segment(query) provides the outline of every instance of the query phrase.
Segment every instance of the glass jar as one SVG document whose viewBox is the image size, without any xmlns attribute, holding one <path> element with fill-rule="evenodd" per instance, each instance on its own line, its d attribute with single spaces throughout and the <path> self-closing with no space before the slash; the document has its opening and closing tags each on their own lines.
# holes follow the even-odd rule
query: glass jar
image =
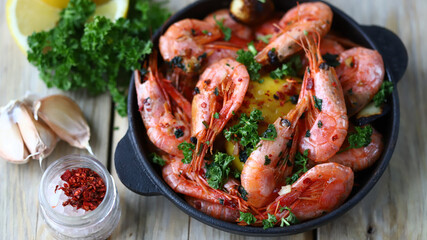
<svg viewBox="0 0 427 240">
<path fill-rule="evenodd" d="M 116 227 L 119 221 L 121 213 L 118 193 L 113 178 L 103 164 L 89 156 L 73 154 L 62 157 L 54 162 L 47 168 L 42 177 L 39 192 L 39 202 L 42 216 L 49 229 L 54 236 L 59 239 L 104 239 L 108 238 Z M 97 208 L 92 211 L 85 211 L 80 209 L 80 213 L 73 215 L 61 213 L 54 209 L 50 200 L 52 197 L 54 189 L 52 186 L 57 184 L 61 181 L 60 176 L 67 170 L 76 169 L 78 168 L 89 168 L 97 173 L 104 181 L 106 188 L 106 192 L 104 198 Z"/>
</svg>

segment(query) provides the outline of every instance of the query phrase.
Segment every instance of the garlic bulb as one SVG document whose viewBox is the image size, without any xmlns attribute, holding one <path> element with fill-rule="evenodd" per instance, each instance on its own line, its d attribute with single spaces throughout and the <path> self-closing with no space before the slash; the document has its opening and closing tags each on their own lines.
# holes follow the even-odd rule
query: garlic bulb
<svg viewBox="0 0 427 240">
<path fill-rule="evenodd" d="M 58 137 L 67 142 L 72 146 L 79 148 L 86 148 L 90 153 L 91 151 L 89 144 L 90 134 L 90 130 L 81 110 L 77 104 L 71 99 L 62 95 L 53 95 L 46 97 L 39 100 L 34 103 L 34 107 L 35 115 L 40 117 L 58 136 Z"/>
<path fill-rule="evenodd" d="M 0 109 L 0 157 L 6 160 L 11 162 L 20 164 L 27 163 L 29 159 L 29 153 L 25 145 L 18 126 L 15 122 L 13 115 L 13 111 L 17 101 L 12 101 L 6 106 Z"/>
<path fill-rule="evenodd" d="M 44 123 L 41 121 L 36 121 L 34 118 L 32 113 L 27 105 L 23 103 L 18 103 L 13 112 L 15 120 L 17 123 L 23 139 L 25 144 L 31 155 L 34 159 L 42 159 L 47 156 L 52 152 L 58 141 L 58 139 L 54 132 Z"/>
</svg>

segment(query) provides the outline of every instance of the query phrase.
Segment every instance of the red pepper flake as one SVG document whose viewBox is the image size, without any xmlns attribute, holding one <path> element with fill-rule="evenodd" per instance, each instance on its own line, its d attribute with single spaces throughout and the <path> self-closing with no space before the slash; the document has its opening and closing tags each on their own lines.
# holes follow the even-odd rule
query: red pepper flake
<svg viewBox="0 0 427 240">
<path fill-rule="evenodd" d="M 64 194 L 70 198 L 61 204 L 64 206 L 70 205 L 79 209 L 81 208 L 87 211 L 96 209 L 102 201 L 105 195 L 106 191 L 106 187 L 103 180 L 97 173 L 92 170 L 88 168 L 80 168 L 76 169 L 67 170 L 61 175 L 61 179 L 66 182 L 61 188 L 58 184 L 54 190 L 63 190 Z"/>
</svg>

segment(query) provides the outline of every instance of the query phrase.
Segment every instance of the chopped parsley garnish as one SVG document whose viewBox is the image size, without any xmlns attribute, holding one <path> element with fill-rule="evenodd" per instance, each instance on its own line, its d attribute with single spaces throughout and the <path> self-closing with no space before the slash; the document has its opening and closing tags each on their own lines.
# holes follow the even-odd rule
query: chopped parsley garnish
<svg viewBox="0 0 427 240">
<path fill-rule="evenodd" d="M 227 154 L 225 153 L 219 152 L 214 155 L 214 162 L 211 162 L 213 163 L 207 165 L 207 170 L 206 175 L 207 181 L 209 185 L 210 186 L 215 189 L 219 189 L 223 187 L 223 185 L 226 181 L 228 179 L 228 175 L 230 172 L 230 168 L 229 166 L 234 159 L 234 157 Z"/>
<path fill-rule="evenodd" d="M 356 132 L 352 133 L 349 134 L 348 139 L 349 146 L 346 148 L 337 152 L 340 153 L 346 151 L 353 148 L 359 148 L 368 146 L 371 142 L 371 137 L 373 132 L 373 128 L 369 125 L 368 125 L 364 127 L 355 127 Z"/>
<path fill-rule="evenodd" d="M 268 165 L 271 163 L 271 159 L 267 156 L 269 155 L 265 155 L 265 161 L 264 165 Z"/>
<path fill-rule="evenodd" d="M 305 136 L 306 137 L 310 137 L 311 135 L 310 130 L 307 130 Z"/>
<path fill-rule="evenodd" d="M 253 149 L 258 143 L 260 141 L 260 137 L 258 135 L 258 125 L 259 121 L 263 120 L 262 112 L 256 109 L 251 112 L 249 118 L 245 113 L 241 114 L 239 123 L 233 126 L 228 129 L 224 130 L 224 135 L 227 140 L 237 142 L 240 138 L 240 145 L 247 148 L 247 155 L 249 156 Z"/>
<path fill-rule="evenodd" d="M 373 99 L 374 102 L 376 107 L 380 107 L 381 105 L 387 101 L 387 97 L 393 92 L 394 88 L 393 83 L 390 81 L 384 81 L 381 86 L 379 91 L 376 94 Z"/>
<path fill-rule="evenodd" d="M 241 174 L 238 170 L 234 169 L 233 174 L 232 172 L 233 177 L 237 179 L 240 178 Z"/>
<path fill-rule="evenodd" d="M 275 140 L 277 136 L 277 132 L 275 126 L 273 124 L 269 124 L 267 129 L 262 135 L 260 138 L 262 140 L 268 140 L 273 141 Z"/>
<path fill-rule="evenodd" d="M 292 184 L 297 181 L 300 176 L 301 173 L 304 173 L 308 171 L 307 165 L 308 159 L 308 149 L 306 149 L 303 154 L 301 154 L 298 152 L 296 153 L 295 158 L 295 167 L 299 167 L 299 170 L 295 172 L 292 176 L 287 178 L 286 180 L 287 184 Z"/>
<path fill-rule="evenodd" d="M 240 185 L 238 188 L 238 192 L 240 193 L 242 199 L 246 201 L 248 200 L 247 197 L 248 193 L 247 192 L 243 187 L 243 186 Z"/>
<path fill-rule="evenodd" d="M 248 43 L 248 49 L 254 56 L 258 53 L 255 47 L 253 42 L 249 42 L 251 43 Z"/>
<path fill-rule="evenodd" d="M 220 204 L 223 205 L 224 205 L 224 199 L 218 199 Z"/>
<path fill-rule="evenodd" d="M 216 97 L 217 96 L 219 95 L 219 91 L 217 87 L 214 89 L 214 93 Z"/>
<path fill-rule="evenodd" d="M 277 220 L 276 216 L 269 213 L 268 214 L 268 218 L 263 220 L 262 222 L 263 224 L 263 229 L 266 229 L 274 227 L 274 226 L 277 221 Z"/>
<path fill-rule="evenodd" d="M 284 225 L 289 226 L 293 224 L 295 224 L 299 222 L 295 215 L 292 213 L 290 208 L 286 206 L 280 209 L 280 213 L 281 212 L 284 210 L 290 211 L 288 217 L 284 218 L 281 219 L 281 222 L 280 227 L 284 227 Z"/>
<path fill-rule="evenodd" d="M 271 72 L 270 73 L 270 77 L 274 79 L 282 79 L 282 77 L 287 76 L 297 76 L 297 72 L 302 68 L 302 65 L 300 57 L 298 55 L 293 57 L 289 60 L 289 61 L 285 63 L 280 67 Z"/>
<path fill-rule="evenodd" d="M 219 119 L 219 113 L 217 112 L 214 113 L 214 118 Z"/>
<path fill-rule="evenodd" d="M 54 87 L 67 91 L 85 89 L 92 94 L 99 94 L 109 91 L 115 104 L 115 108 L 121 116 L 125 116 L 127 112 L 127 94 L 126 90 L 132 71 L 139 68 L 143 59 L 151 52 L 152 44 L 150 40 L 153 30 L 161 26 L 170 15 L 162 3 L 156 3 L 152 1 L 134 1 L 129 8 L 128 19 L 120 18 L 113 22 L 104 16 L 94 16 L 92 21 L 87 21 L 92 17 L 96 7 L 95 2 L 88 0 L 71 0 L 66 8 L 61 11 L 55 27 L 47 31 L 34 32 L 27 38 L 29 48 L 27 56 L 29 62 L 38 68 L 41 78 L 49 88 Z"/>
<path fill-rule="evenodd" d="M 202 33 L 206 35 L 210 33 L 208 30 L 202 30 Z"/>
<path fill-rule="evenodd" d="M 240 212 L 240 216 L 239 221 L 242 222 L 242 221 L 247 223 L 248 224 L 252 224 L 256 222 L 257 220 L 253 214 L 248 212 L 249 213 Z"/>
<path fill-rule="evenodd" d="M 318 124 L 318 128 L 322 128 L 323 124 L 321 120 L 319 120 L 317 126 Z"/>
<path fill-rule="evenodd" d="M 272 38 L 272 34 L 267 34 L 269 35 L 259 35 L 257 36 L 257 40 L 261 41 L 267 44 L 268 44 L 270 39 Z"/>
<path fill-rule="evenodd" d="M 229 28 L 224 26 L 224 19 L 220 20 L 222 21 L 217 20 L 215 14 L 213 17 L 216 23 L 216 24 L 220 29 L 224 36 L 224 41 L 229 41 L 231 38 L 232 30 Z"/>
<path fill-rule="evenodd" d="M 183 133 L 182 129 L 179 129 L 179 128 L 175 130 L 174 133 L 174 134 L 176 138 L 180 138 L 180 137 L 184 136 L 184 131 Z"/>
<path fill-rule="evenodd" d="M 241 63 L 245 65 L 252 81 L 257 81 L 261 78 L 260 77 L 259 71 L 261 70 L 261 64 L 257 62 L 254 58 L 255 55 L 251 52 L 240 49 L 240 50 L 237 51 L 237 56 L 236 60 Z"/>
<path fill-rule="evenodd" d="M 202 124 L 206 127 L 204 128 L 209 128 L 209 126 L 206 121 L 202 121 Z"/>
<path fill-rule="evenodd" d="M 161 166 L 164 166 L 166 163 L 166 161 L 159 156 L 159 155 L 155 153 L 151 153 L 150 157 L 153 163 L 155 163 Z"/>
<path fill-rule="evenodd" d="M 314 97 L 313 95 L 314 103 L 315 108 L 316 108 L 320 111 L 322 110 L 322 106 L 323 100 L 319 98 L 318 99 L 315 95 Z"/>
<path fill-rule="evenodd" d="M 336 67 L 340 65 L 340 62 L 338 60 L 339 55 L 336 55 L 327 53 L 322 56 L 323 59 L 326 63 L 328 65 L 331 67 Z"/>
<path fill-rule="evenodd" d="M 184 156 L 184 158 L 182 160 L 183 163 L 187 164 L 191 163 L 193 151 L 195 149 L 195 145 L 191 143 L 185 142 L 182 143 L 178 145 L 178 149 L 182 151 Z"/>
</svg>

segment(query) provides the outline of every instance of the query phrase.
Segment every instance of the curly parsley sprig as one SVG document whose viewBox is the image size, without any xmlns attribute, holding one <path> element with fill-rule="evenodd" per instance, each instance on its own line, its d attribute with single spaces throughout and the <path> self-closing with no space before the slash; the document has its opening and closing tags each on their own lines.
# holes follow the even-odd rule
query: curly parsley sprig
<svg viewBox="0 0 427 240">
<path fill-rule="evenodd" d="M 71 0 L 66 8 L 60 12 L 60 19 L 55 27 L 51 30 L 34 33 L 28 37 L 28 61 L 38 68 L 42 80 L 46 83 L 47 87 L 56 87 L 64 91 L 86 89 L 93 94 L 99 94 L 109 91 L 115 103 L 116 109 L 121 116 L 126 115 L 126 90 L 129 83 L 131 71 L 139 68 L 141 62 L 147 54 L 151 53 L 152 44 L 149 39 L 153 31 L 160 26 L 170 15 L 161 3 L 156 3 L 146 0 L 138 0 L 133 8 L 129 8 L 128 19 L 119 18 L 115 23 L 104 17 L 94 16 L 93 21 L 87 22 L 95 10 L 95 2 L 88 0 Z"/>
</svg>

